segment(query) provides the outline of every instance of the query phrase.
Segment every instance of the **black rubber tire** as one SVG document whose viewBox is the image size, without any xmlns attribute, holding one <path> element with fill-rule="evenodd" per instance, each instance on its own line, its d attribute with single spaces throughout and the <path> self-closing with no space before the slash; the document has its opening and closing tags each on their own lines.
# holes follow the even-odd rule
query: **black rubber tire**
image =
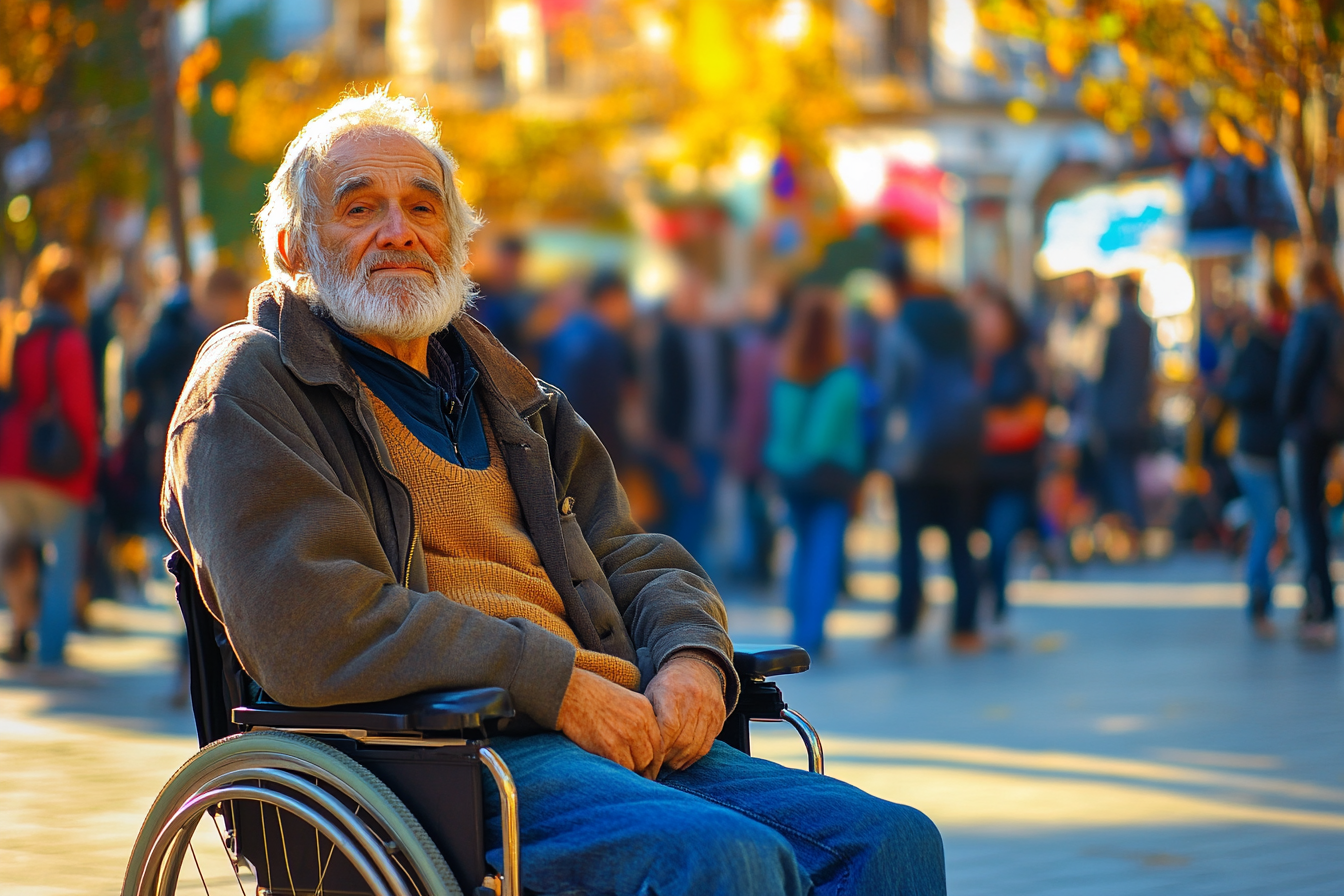
<svg viewBox="0 0 1344 896">
<path fill-rule="evenodd" d="M 396 842 L 403 864 L 415 875 L 427 896 L 462 896 L 462 890 L 436 846 L 400 799 L 376 776 L 343 753 L 312 738 L 284 731 L 253 731 L 225 738 L 210 744 L 193 756 L 169 779 L 155 799 L 136 838 L 123 883 L 122 896 L 135 896 L 150 849 L 162 828 L 182 806 L 216 776 L 240 768 L 283 769 L 317 777 L 330 788 L 355 800 Z"/>
</svg>

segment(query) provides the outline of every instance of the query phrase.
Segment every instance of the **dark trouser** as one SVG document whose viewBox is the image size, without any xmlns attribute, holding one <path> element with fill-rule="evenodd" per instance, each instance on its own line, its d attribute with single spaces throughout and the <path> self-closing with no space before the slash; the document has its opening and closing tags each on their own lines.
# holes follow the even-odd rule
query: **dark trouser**
<svg viewBox="0 0 1344 896">
<path fill-rule="evenodd" d="M 1334 443 L 1314 433 L 1305 437 L 1285 442 L 1282 449 L 1283 473 L 1295 524 L 1299 526 L 1307 553 L 1304 580 L 1306 595 L 1303 616 L 1304 621 L 1315 622 L 1333 620 L 1335 616 L 1334 592 L 1329 569 L 1329 537 L 1325 517 L 1325 485 L 1324 468 Z"/>
<path fill-rule="evenodd" d="M 1145 527 L 1145 517 L 1142 506 L 1137 477 L 1137 462 L 1143 446 L 1142 440 L 1129 437 L 1113 437 L 1108 440 L 1102 460 L 1106 503 L 1109 509 L 1124 514 L 1135 527 L 1141 529 Z"/>
<path fill-rule="evenodd" d="M 953 626 L 954 633 L 975 632 L 978 595 L 975 567 L 969 551 L 968 540 L 974 517 L 974 487 L 936 483 L 898 483 L 895 487 L 900 544 L 898 570 L 901 586 L 897 609 L 897 634 L 908 635 L 914 632 L 923 603 L 922 556 L 919 546 L 919 536 L 922 529 L 932 526 L 942 528 L 948 536 L 950 559 L 957 590 Z"/>
<path fill-rule="evenodd" d="M 987 565 L 995 600 L 994 617 L 996 621 L 1001 621 L 1007 611 L 1006 589 L 1012 544 L 1016 536 L 1029 525 L 1032 519 L 1034 501 L 1033 488 L 1006 486 L 992 489 L 987 497 L 984 515 L 983 526 L 990 537 L 991 544 Z"/>
</svg>

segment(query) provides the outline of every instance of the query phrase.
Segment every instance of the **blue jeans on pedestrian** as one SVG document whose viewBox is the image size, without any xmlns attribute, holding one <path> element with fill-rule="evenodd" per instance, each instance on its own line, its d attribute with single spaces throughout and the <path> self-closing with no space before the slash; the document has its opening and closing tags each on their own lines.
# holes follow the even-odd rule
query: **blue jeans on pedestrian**
<svg viewBox="0 0 1344 896">
<path fill-rule="evenodd" d="M 507 764 L 519 790 L 522 883 L 527 889 L 546 896 L 670 896 L 674 894 L 802 896 L 942 896 L 946 891 L 942 840 L 931 820 L 913 808 L 881 800 L 838 780 L 752 758 L 718 741 L 698 763 L 680 772 L 666 769 L 653 782 L 580 748 L 562 734 L 548 733 L 528 737 L 495 739 L 492 744 Z M 484 786 L 488 862 L 498 869 L 503 862 L 498 790 L 487 773 Z"/>
<path fill-rule="evenodd" d="M 660 530 L 675 539 L 703 566 L 708 566 L 711 558 L 706 555 L 705 540 L 713 521 L 714 495 L 717 487 L 721 464 L 716 453 L 703 449 L 692 449 L 692 460 L 701 487 L 697 490 L 689 490 L 679 474 L 670 467 L 665 465 L 659 470 L 658 481 L 665 507 Z"/>
<path fill-rule="evenodd" d="M 1232 458 L 1231 467 L 1250 512 L 1250 536 L 1246 551 L 1246 582 L 1249 592 L 1248 612 L 1254 619 L 1268 615 L 1273 585 L 1272 573 L 1269 567 L 1269 555 L 1277 536 L 1277 514 L 1281 504 L 1281 497 L 1277 459 L 1255 458 L 1237 455 Z"/>
<path fill-rule="evenodd" d="M 849 518 L 849 506 L 846 501 L 825 499 L 791 498 L 788 503 L 791 523 L 796 541 L 787 589 L 788 604 L 793 616 L 793 641 L 811 652 L 817 652 L 823 643 L 825 618 L 834 604 L 842 570 L 845 531 Z"/>
<path fill-rule="evenodd" d="M 989 494 L 984 513 L 984 527 L 991 541 L 987 564 L 995 601 L 994 608 L 994 621 L 1002 621 L 1007 609 L 1006 590 L 1012 545 L 1015 538 L 1031 521 L 1034 502 L 1032 491 L 1029 487 L 1000 487 L 992 490 Z"/>
<path fill-rule="evenodd" d="M 75 507 L 66 514 L 43 545 L 40 593 L 40 609 L 37 625 L 39 643 L 37 656 L 39 664 L 54 665 L 63 663 L 65 641 L 73 622 L 74 594 L 81 573 L 84 519 L 85 515 L 83 509 Z"/>
</svg>

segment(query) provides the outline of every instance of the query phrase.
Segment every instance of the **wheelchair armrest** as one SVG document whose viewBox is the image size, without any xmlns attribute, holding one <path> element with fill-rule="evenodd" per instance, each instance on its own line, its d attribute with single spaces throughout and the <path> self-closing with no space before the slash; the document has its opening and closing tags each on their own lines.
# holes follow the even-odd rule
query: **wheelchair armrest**
<svg viewBox="0 0 1344 896">
<path fill-rule="evenodd" d="M 484 728 L 487 722 L 511 718 L 515 715 L 508 692 L 500 688 L 480 688 L 460 691 L 424 692 L 377 702 L 314 708 L 303 708 L 286 706 L 264 698 L 249 705 L 235 708 L 232 713 L 233 722 L 240 725 L 285 728 L 333 729 L 359 729 L 383 733 L 397 733 L 427 731 L 459 731 Z"/>
<path fill-rule="evenodd" d="M 810 668 L 810 656 L 804 648 L 792 645 L 777 644 L 733 643 L 733 664 L 742 681 L 758 680 L 777 675 L 798 673 L 806 671 Z"/>
</svg>

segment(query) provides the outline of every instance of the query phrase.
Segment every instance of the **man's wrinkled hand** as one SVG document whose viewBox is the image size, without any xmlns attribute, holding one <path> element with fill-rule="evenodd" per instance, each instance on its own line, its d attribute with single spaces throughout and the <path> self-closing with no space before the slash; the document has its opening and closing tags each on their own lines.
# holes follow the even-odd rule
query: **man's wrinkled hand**
<svg viewBox="0 0 1344 896">
<path fill-rule="evenodd" d="M 649 699 L 639 693 L 628 690 L 586 670 L 575 668 L 561 705 L 558 721 L 558 729 L 580 747 L 651 779 L 656 778 L 663 760 L 662 734 Z"/>
<path fill-rule="evenodd" d="M 662 737 L 663 761 L 674 770 L 684 770 L 708 753 L 726 718 L 726 709 L 719 675 L 703 661 L 686 656 L 675 656 L 666 662 L 644 692 L 652 705 Z"/>
</svg>

